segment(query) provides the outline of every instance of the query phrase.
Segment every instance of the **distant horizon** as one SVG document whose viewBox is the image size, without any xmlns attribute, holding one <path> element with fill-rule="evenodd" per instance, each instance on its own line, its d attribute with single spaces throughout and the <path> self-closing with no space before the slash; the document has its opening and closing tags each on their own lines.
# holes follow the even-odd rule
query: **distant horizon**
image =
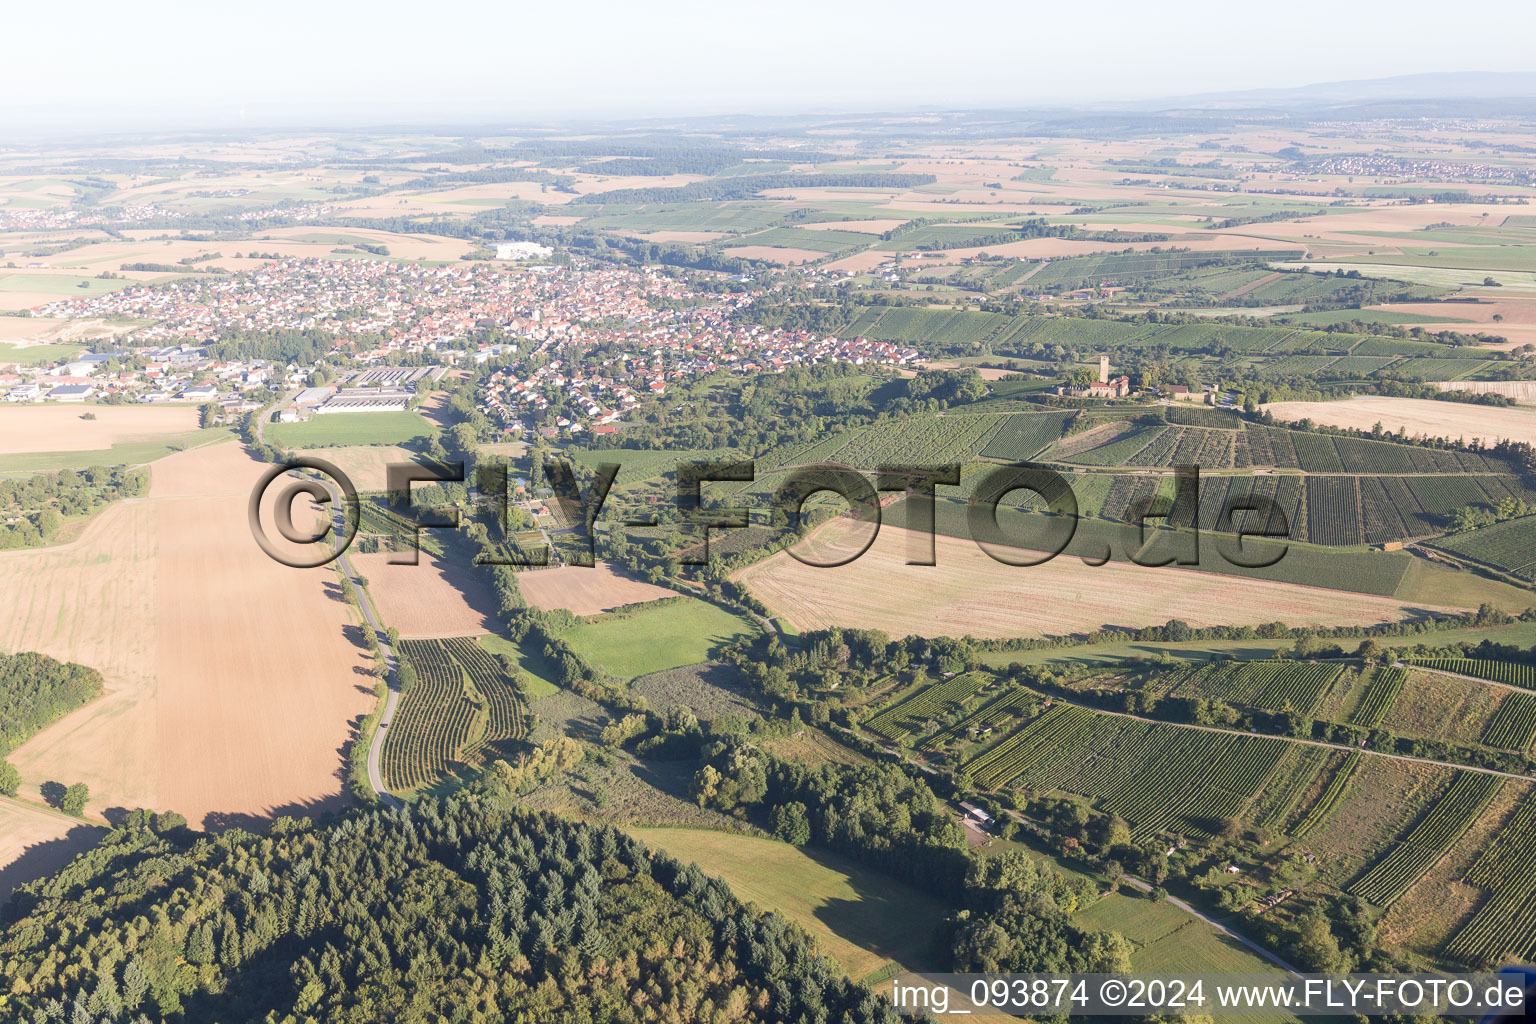
<svg viewBox="0 0 1536 1024">
<path fill-rule="evenodd" d="M 10 39 L 51 45 L 14 47 L 0 67 L 0 128 L 32 135 L 80 133 L 492 124 L 547 125 L 604 120 L 965 110 L 1048 110 L 1145 103 L 1199 95 L 1297 89 L 1321 83 L 1370 81 L 1428 73 L 1527 73 L 1536 9 L 1508 2 L 1484 6 L 1477 19 L 1446 23 L 1437 9 L 1416 0 L 1383 10 L 1305 0 L 1283 12 L 1243 12 L 1203 0 L 1171 13 L 1121 2 L 1101 5 L 1087 22 L 1074 10 L 989 4 L 952 17 L 930 5 L 898 0 L 876 12 L 789 0 L 769 16 L 734 17 L 698 0 L 669 0 L 641 9 L 602 2 L 583 9 L 579 22 L 553 9 L 461 4 L 423 10 L 392 0 L 370 6 L 364 19 L 344 9 L 279 0 L 258 14 L 160 0 L 128 9 L 102 0 L 84 0 L 66 27 L 39 7 L 6 13 Z"/>
</svg>

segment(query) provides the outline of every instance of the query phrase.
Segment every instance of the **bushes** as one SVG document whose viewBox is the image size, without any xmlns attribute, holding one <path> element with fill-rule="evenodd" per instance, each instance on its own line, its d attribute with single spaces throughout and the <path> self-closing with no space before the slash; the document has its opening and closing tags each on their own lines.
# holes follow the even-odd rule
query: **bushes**
<svg viewBox="0 0 1536 1024">
<path fill-rule="evenodd" d="M 37 653 L 0 654 L 0 755 L 7 753 L 48 724 L 100 695 L 103 688 L 102 677 L 95 670 L 72 663 L 63 663 Z"/>
</svg>

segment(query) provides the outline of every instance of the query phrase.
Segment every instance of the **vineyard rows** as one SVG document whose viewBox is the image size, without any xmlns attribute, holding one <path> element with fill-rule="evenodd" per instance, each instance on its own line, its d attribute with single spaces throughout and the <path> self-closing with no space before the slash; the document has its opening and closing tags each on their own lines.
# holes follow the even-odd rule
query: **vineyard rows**
<svg viewBox="0 0 1536 1024">
<path fill-rule="evenodd" d="M 1015 461 L 1026 461 L 1032 459 L 1060 437 L 1067 420 L 1075 414 L 1071 412 L 1053 412 L 1049 413 L 1018 413 L 1009 415 L 980 452 L 981 457 Z"/>
<path fill-rule="evenodd" d="M 1290 832 L 1298 839 L 1307 835 L 1329 818 L 1342 801 L 1349 787 L 1359 763 L 1361 755 L 1357 752 L 1351 752 L 1344 763 L 1330 779 L 1326 788 L 1303 818 Z"/>
<path fill-rule="evenodd" d="M 466 761 L 489 749 L 503 758 L 512 756 L 511 742 L 523 739 L 528 730 L 522 701 L 517 690 L 507 679 L 498 660 L 470 638 L 458 637 L 442 641 L 466 671 L 485 703 L 488 714 L 485 733 L 463 753 Z"/>
<path fill-rule="evenodd" d="M 873 470 L 884 464 L 901 465 L 934 465 L 971 460 L 988 444 L 1006 418 L 1001 414 L 976 414 L 939 417 L 917 417 L 896 421 L 885 421 L 845 436 L 845 442 L 830 453 L 808 461 L 825 460 L 844 463 L 865 470 Z"/>
<path fill-rule="evenodd" d="M 1293 745 L 1281 758 L 1254 807 L 1254 823 L 1265 828 L 1278 829 L 1288 820 L 1299 802 L 1314 782 L 1332 755 L 1329 751 L 1309 746 Z"/>
<path fill-rule="evenodd" d="M 1360 515 L 1360 501 L 1355 478 L 1340 476 L 1324 476 L 1307 478 L 1308 540 L 1312 543 L 1329 546 L 1349 546 L 1363 543 L 1363 533 Z"/>
<path fill-rule="evenodd" d="M 1415 659 L 1412 663 L 1428 669 L 1468 676 L 1536 690 L 1536 665 L 1480 659 L 1445 658 L 1441 659 Z"/>
<path fill-rule="evenodd" d="M 1406 669 L 1394 667 L 1376 668 L 1364 682 L 1366 689 L 1348 719 L 1349 723 L 1367 728 L 1376 728 L 1386 716 L 1400 693 L 1407 679 Z"/>
<path fill-rule="evenodd" d="M 948 680 L 933 684 L 883 710 L 864 723 L 865 728 L 894 741 L 923 728 L 927 722 L 945 717 L 972 697 L 991 677 L 985 673 L 972 672 L 958 675 Z"/>
<path fill-rule="evenodd" d="M 1140 839 L 1161 831 L 1217 833 L 1223 819 L 1239 815 L 1270 774 L 1287 746 L 1283 741 L 1265 737 L 1208 732 L 1135 719 L 1106 716 L 1071 705 L 1059 705 L 964 765 L 978 784 L 990 789 L 1016 785 L 1039 791 L 1061 790 L 1095 798 L 1104 810 L 1122 816 L 1133 824 L 1133 835 Z"/>
<path fill-rule="evenodd" d="M 933 737 L 934 743 L 953 738 L 967 738 L 971 733 L 982 734 L 1015 717 L 1039 701 L 1038 695 L 1022 687 L 1015 687 L 986 703 L 970 715 Z"/>
<path fill-rule="evenodd" d="M 1502 961 L 1529 962 L 1536 953 L 1536 794 L 1530 794 L 1521 803 L 1465 875 L 1464 881 L 1487 890 L 1488 895 L 1471 919 L 1454 935 L 1443 951 L 1448 958 L 1477 965 Z"/>
<path fill-rule="evenodd" d="M 1197 465 L 1201 470 L 1232 467 L 1235 436 L 1233 431 L 1179 426 L 1167 428 L 1159 434 L 1144 448 L 1121 464 L 1132 463 L 1139 466 L 1170 467 L 1181 465 Z"/>
<path fill-rule="evenodd" d="M 416 671 L 416 681 L 406 692 L 384 742 L 382 765 L 385 784 L 391 790 L 400 791 L 432 784 L 455 765 L 475 759 L 490 746 L 521 738 L 526 732 L 525 718 L 517 691 L 494 658 L 469 639 L 459 638 L 451 640 L 403 640 L 400 651 Z"/>
<path fill-rule="evenodd" d="M 1435 546 L 1450 552 L 1497 568 L 1525 580 L 1536 581 L 1536 516 L 1526 516 L 1437 540 Z"/>
<path fill-rule="evenodd" d="M 1490 746 L 1513 750 L 1525 750 L 1536 738 L 1536 695 L 1525 693 L 1510 693 L 1500 705 L 1486 726 L 1481 741 Z"/>
<path fill-rule="evenodd" d="M 1492 799 L 1502 784 L 1500 777 L 1481 773 L 1459 772 L 1452 785 L 1414 829 L 1350 887 L 1350 892 L 1380 906 L 1386 906 L 1399 897 L 1457 841 Z"/>
<path fill-rule="evenodd" d="M 1254 707 L 1280 710 L 1287 704 L 1303 714 L 1309 713 L 1325 690 L 1343 670 L 1342 666 L 1274 661 L 1257 661 L 1192 666 L 1158 678 L 1157 683 L 1167 685 L 1170 695 L 1213 698 Z"/>
</svg>

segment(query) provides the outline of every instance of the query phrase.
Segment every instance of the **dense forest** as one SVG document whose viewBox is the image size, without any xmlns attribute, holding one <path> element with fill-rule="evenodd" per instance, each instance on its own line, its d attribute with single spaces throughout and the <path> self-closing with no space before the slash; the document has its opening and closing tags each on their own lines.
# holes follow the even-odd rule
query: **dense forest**
<svg viewBox="0 0 1536 1024">
<path fill-rule="evenodd" d="M 33 734 L 57 718 L 81 706 L 102 693 L 103 680 L 97 671 L 74 663 L 64 663 L 41 654 L 24 652 L 17 654 L 0 653 L 0 755 L 7 753 Z"/>
<path fill-rule="evenodd" d="M 0 937 L 0 1020 L 54 1022 L 196 1021 L 245 1022 L 571 1021 L 896 1022 L 897 1014 L 868 991 L 843 978 L 795 926 L 743 906 L 723 883 L 648 849 L 621 832 L 501 807 L 503 795 L 486 789 L 397 811 L 358 814 L 327 827 L 281 818 L 266 837 L 235 830 L 209 838 L 138 815 L 55 877 L 16 890 Z"/>
</svg>

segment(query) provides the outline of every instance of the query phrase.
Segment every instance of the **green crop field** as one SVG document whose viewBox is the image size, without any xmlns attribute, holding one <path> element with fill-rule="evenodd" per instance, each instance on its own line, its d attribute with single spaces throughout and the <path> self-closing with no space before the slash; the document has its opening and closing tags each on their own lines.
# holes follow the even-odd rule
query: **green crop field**
<svg viewBox="0 0 1536 1024">
<path fill-rule="evenodd" d="M 54 274 L 30 273 L 0 276 L 0 292 L 36 293 L 61 297 L 77 297 L 98 295 L 114 291 L 141 282 L 119 278 L 105 279 Z M 168 280 L 169 276 L 153 280 Z"/>
<path fill-rule="evenodd" d="M 701 599 L 686 598 L 652 606 L 640 606 L 633 611 L 610 613 L 574 627 L 560 635 L 577 653 L 609 674 L 628 678 L 706 661 L 717 646 L 754 631 L 745 619 Z"/>
<path fill-rule="evenodd" d="M 288 448 L 316 447 L 346 445 L 392 445 L 431 435 L 437 430 L 420 413 L 413 411 L 374 413 L 346 413 L 319 415 L 300 423 L 271 423 L 266 426 L 264 436 L 269 442 Z"/>
<path fill-rule="evenodd" d="M 509 659 L 517 671 L 524 675 L 524 688 L 529 699 L 536 700 L 559 692 L 559 687 L 554 681 L 557 675 L 557 668 L 550 664 L 541 650 L 535 650 L 531 643 L 517 644 L 497 634 L 485 634 L 474 639 L 490 654 Z"/>
<path fill-rule="evenodd" d="M 783 227 L 730 239 L 730 245 L 759 245 L 805 249 L 831 254 L 863 248 L 876 240 L 876 236 L 855 232 L 841 231 L 834 229 L 817 230 Z"/>
<path fill-rule="evenodd" d="M 631 833 L 648 844 L 725 880 L 740 899 L 777 912 L 809 931 L 852 979 L 863 979 L 891 961 L 911 970 L 935 967 L 930 949 L 934 935 L 950 908 L 940 900 L 832 853 L 793 846 L 779 841 L 707 830 L 676 828 L 632 828 Z"/>
<path fill-rule="evenodd" d="M 0 343 L 0 363 L 16 363 L 24 365 L 39 365 L 56 363 L 67 359 L 84 350 L 83 346 L 66 344 L 41 344 L 22 347 L 7 343 Z"/>
</svg>

